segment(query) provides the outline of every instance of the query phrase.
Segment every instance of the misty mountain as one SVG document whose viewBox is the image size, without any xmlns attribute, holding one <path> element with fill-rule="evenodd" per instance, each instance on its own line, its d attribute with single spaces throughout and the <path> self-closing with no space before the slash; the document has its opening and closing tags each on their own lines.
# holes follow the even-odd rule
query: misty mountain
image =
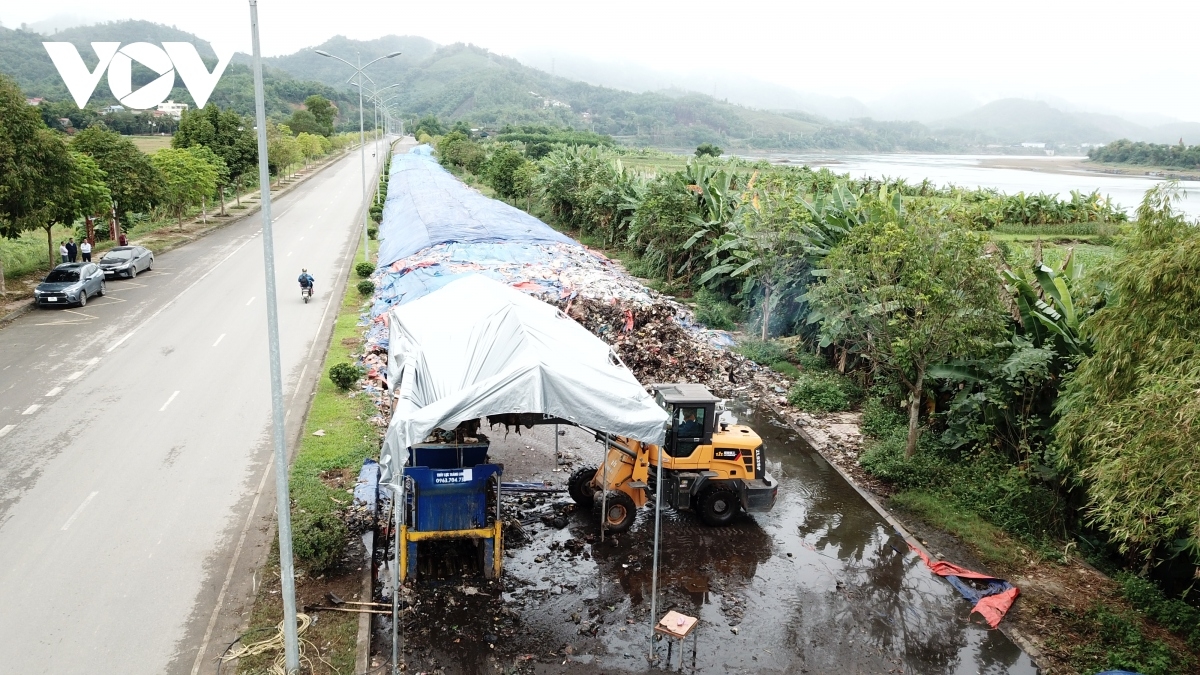
<svg viewBox="0 0 1200 675">
<path fill-rule="evenodd" d="M 1046 102 L 1021 99 L 1001 99 L 986 104 L 964 114 L 932 123 L 930 127 L 942 137 L 948 137 L 959 143 L 970 145 L 1010 145 L 1025 142 L 1064 143 L 1069 145 L 1105 143 L 1122 138 L 1138 141 L 1161 143 L 1175 143 L 1181 138 L 1200 139 L 1200 123 L 1178 122 L 1149 127 L 1144 126 L 1115 115 L 1084 112 L 1068 112 L 1053 106 Z"/>
</svg>

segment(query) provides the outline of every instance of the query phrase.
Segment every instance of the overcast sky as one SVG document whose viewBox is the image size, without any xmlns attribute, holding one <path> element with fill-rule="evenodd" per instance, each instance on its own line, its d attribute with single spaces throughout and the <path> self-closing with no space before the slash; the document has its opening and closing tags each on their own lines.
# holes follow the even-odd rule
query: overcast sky
<svg viewBox="0 0 1200 675">
<path fill-rule="evenodd" d="M 710 69 L 744 74 L 806 92 L 852 96 L 868 102 L 906 88 L 962 89 L 984 100 L 1010 96 L 1060 97 L 1086 108 L 1145 112 L 1200 122 L 1200 75 L 1193 36 L 1200 23 L 1200 1 L 910 0 L 823 2 L 608 0 L 604 2 L 505 0 L 412 3 L 389 0 L 341 0 L 337 2 L 289 2 L 262 0 L 259 5 L 264 54 L 288 54 L 338 34 L 368 40 L 388 34 L 421 35 L 439 43 L 470 42 L 510 56 L 543 49 L 595 59 L 642 63 L 660 71 L 692 73 Z M 144 0 L 57 0 L 52 3 L 5 2 L 0 19 L 9 28 L 65 14 L 103 20 L 133 18 L 173 25 L 209 40 L 232 41 L 249 52 L 248 3 L 244 0 L 205 0 L 201 2 L 148 2 Z"/>
</svg>

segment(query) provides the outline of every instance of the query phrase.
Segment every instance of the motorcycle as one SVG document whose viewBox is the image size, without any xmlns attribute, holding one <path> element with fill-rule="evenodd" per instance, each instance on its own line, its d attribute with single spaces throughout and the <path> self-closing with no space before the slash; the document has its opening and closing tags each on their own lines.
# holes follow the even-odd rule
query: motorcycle
<svg viewBox="0 0 1200 675">
<path fill-rule="evenodd" d="M 301 293 L 303 300 L 307 305 L 309 299 L 313 297 L 313 287 L 315 286 L 310 284 L 309 286 L 301 286 Z"/>
</svg>

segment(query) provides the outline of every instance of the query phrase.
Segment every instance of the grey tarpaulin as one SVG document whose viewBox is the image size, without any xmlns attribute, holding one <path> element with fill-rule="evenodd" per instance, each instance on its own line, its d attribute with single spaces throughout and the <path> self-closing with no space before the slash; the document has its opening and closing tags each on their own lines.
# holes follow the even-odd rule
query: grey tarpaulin
<svg viewBox="0 0 1200 675">
<path fill-rule="evenodd" d="M 401 469 L 409 447 L 423 441 L 435 428 L 452 429 L 460 422 L 503 413 L 546 413 L 602 431 L 656 444 L 663 443 L 668 417 L 603 341 L 552 306 L 484 276 L 472 275 L 457 279 L 434 293 L 392 309 L 389 316 L 390 342 L 387 372 L 389 388 L 396 398 L 381 457 L 387 483 Z"/>
<path fill-rule="evenodd" d="M 436 159 L 422 151 L 395 155 L 391 164 L 387 196 L 379 229 L 380 245 L 378 266 L 382 268 L 436 244 L 451 242 L 561 243 L 574 244 L 573 240 L 526 213 L 500 201 L 491 199 L 468 187 L 440 166 Z"/>
</svg>

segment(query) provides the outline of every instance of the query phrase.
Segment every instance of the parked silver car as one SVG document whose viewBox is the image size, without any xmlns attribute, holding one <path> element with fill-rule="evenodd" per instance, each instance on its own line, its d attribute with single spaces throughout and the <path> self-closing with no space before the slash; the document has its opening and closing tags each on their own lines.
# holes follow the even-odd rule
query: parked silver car
<svg viewBox="0 0 1200 675">
<path fill-rule="evenodd" d="M 119 246 L 108 251 L 98 262 L 106 277 L 124 276 L 133 279 L 139 272 L 152 270 L 155 255 L 149 250 L 140 246 Z"/>
<path fill-rule="evenodd" d="M 34 292 L 36 304 L 43 307 L 54 306 L 63 306 L 71 304 L 85 305 L 89 297 L 103 296 L 106 290 L 104 273 L 96 264 L 88 262 L 62 264 L 54 268 L 40 285 L 36 287 Z"/>
</svg>

